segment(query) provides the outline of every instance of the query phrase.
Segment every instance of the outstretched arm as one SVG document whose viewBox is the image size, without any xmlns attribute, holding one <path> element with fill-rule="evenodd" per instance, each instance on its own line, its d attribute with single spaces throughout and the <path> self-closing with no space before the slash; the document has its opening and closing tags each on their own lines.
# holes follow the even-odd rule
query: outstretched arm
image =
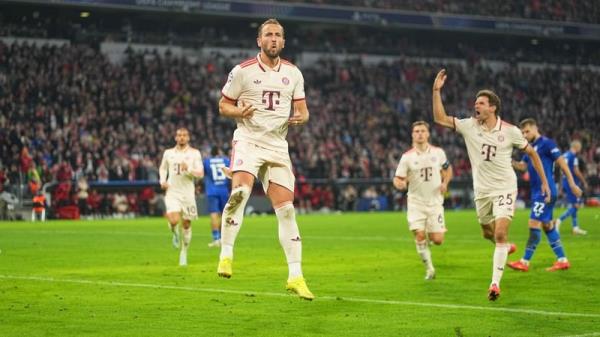
<svg viewBox="0 0 600 337">
<path fill-rule="evenodd" d="M 530 158 L 534 168 L 539 176 L 542 183 L 541 190 L 545 198 L 546 203 L 550 202 L 551 198 L 551 194 L 546 176 L 544 170 L 541 160 L 537 152 L 534 148 L 530 146 L 526 146 L 524 150 Z"/>
<path fill-rule="evenodd" d="M 447 115 L 444 108 L 442 101 L 441 94 L 441 89 L 443 86 L 447 77 L 445 69 L 442 69 L 437 75 L 434 81 L 433 88 L 432 98 L 433 102 L 433 109 L 434 121 L 438 124 L 450 128 L 454 128 L 454 117 Z"/>
</svg>

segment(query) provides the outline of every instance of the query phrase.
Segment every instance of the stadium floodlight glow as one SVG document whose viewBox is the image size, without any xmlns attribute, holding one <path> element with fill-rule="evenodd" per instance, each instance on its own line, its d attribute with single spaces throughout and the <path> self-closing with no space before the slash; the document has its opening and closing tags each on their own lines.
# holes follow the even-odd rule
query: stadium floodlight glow
<svg viewBox="0 0 600 337">
<path fill-rule="evenodd" d="M 90 12 L 84 11 L 82 12 L 80 12 L 80 17 L 82 18 L 86 18 L 90 16 Z"/>
</svg>

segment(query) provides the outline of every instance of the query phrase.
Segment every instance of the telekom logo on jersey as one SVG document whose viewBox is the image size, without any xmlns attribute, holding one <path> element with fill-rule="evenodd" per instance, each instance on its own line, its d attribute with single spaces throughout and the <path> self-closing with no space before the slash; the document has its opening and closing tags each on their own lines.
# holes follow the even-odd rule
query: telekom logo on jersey
<svg viewBox="0 0 600 337">
<path fill-rule="evenodd" d="M 266 110 L 269 110 L 274 111 L 274 105 L 279 105 L 280 103 L 279 99 L 280 97 L 280 91 L 273 91 L 263 90 L 262 97 L 262 103 L 266 104 L 267 106 Z M 278 97 L 274 98 L 275 94 Z"/>
<path fill-rule="evenodd" d="M 485 156 L 485 161 L 491 161 L 491 158 L 496 156 L 496 154 L 497 146 L 486 144 L 482 144 L 482 147 L 481 154 Z"/>
</svg>

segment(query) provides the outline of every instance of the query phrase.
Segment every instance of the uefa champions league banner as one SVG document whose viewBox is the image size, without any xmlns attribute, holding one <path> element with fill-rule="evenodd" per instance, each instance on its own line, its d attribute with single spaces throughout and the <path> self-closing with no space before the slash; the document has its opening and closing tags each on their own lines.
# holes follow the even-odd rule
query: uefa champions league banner
<svg viewBox="0 0 600 337">
<path fill-rule="evenodd" d="M 254 17 L 261 18 L 273 17 L 289 19 L 360 24 L 383 26 L 395 26 L 413 28 L 454 30 L 505 33 L 549 37 L 583 38 L 588 39 L 600 40 L 600 25 L 533 20 L 515 19 L 501 19 L 463 15 L 456 15 L 425 13 L 405 11 L 374 9 L 356 9 L 333 6 L 320 6 L 308 4 L 266 3 L 247 1 L 215 1 L 193 0 L 54 0 L 54 3 L 100 6 L 123 7 L 133 9 L 170 10 L 196 13 Z"/>
</svg>

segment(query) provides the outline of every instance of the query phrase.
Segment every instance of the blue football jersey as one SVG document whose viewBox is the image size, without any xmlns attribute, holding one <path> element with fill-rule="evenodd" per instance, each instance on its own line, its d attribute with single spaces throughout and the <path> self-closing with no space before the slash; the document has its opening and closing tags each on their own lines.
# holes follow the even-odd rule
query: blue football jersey
<svg viewBox="0 0 600 337">
<path fill-rule="evenodd" d="M 561 155 L 560 149 L 559 149 L 554 141 L 546 137 L 542 136 L 537 139 L 531 144 L 538 154 L 541 160 L 551 193 L 553 197 L 557 197 L 557 191 L 553 173 L 554 163 Z M 529 156 L 525 155 L 523 159 L 527 164 L 530 180 L 531 192 L 532 198 L 541 195 L 541 179 L 535 169 Z"/>
<path fill-rule="evenodd" d="M 563 156 L 564 157 L 566 162 L 575 182 L 578 186 L 581 186 L 581 182 L 577 176 L 575 175 L 574 168 L 579 165 L 577 155 L 571 151 L 569 150 L 564 153 Z M 570 188 L 568 184 L 568 179 L 567 181 L 566 176 L 563 175 L 562 182 L 563 187 L 567 188 L 570 192 Z"/>
<path fill-rule="evenodd" d="M 205 173 L 204 182 L 206 194 L 207 196 L 224 195 L 222 194 L 228 195 L 230 182 L 222 171 L 222 168 L 230 166 L 230 160 L 225 157 L 208 157 L 203 160 L 204 169 Z"/>
</svg>

